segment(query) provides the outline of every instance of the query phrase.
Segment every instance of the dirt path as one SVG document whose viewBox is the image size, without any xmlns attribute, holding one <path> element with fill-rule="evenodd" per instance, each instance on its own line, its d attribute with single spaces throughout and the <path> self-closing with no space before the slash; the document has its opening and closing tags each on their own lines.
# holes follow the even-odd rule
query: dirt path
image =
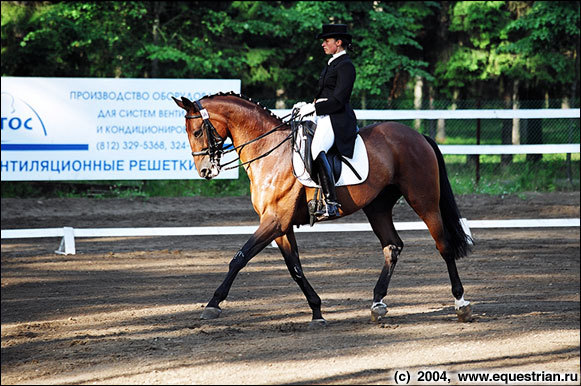
<svg viewBox="0 0 581 386">
<path fill-rule="evenodd" d="M 309 329 L 310 312 L 302 293 L 291 279 L 278 250 L 266 248 L 241 272 L 224 304 L 222 318 L 212 321 L 199 320 L 201 311 L 224 276 L 231 258 L 247 236 L 110 238 L 77 239 L 77 255 L 60 256 L 52 253 L 59 243 L 55 238 L 2 240 L 2 384 L 396 384 L 394 376 L 410 373 L 412 384 L 434 384 L 433 379 L 445 375 L 451 384 L 471 384 L 459 381 L 459 373 L 468 372 L 541 374 L 544 384 L 579 384 L 580 336 L 580 228 L 547 228 L 539 229 L 472 229 L 476 244 L 473 255 L 458 262 L 458 270 L 475 309 L 475 322 L 463 324 L 456 322 L 446 269 L 426 231 L 399 232 L 405 245 L 386 299 L 389 309 L 388 317 L 377 325 L 369 321 L 369 309 L 372 291 L 383 263 L 377 239 L 369 232 L 330 234 L 296 234 L 305 273 L 323 300 L 323 312 L 330 325 L 322 330 Z M 184 226 L 207 225 L 256 225 L 257 219 L 247 198 L 153 198 L 148 200 L 90 199 L 2 200 L 2 228 Z M 498 197 L 462 196 L 457 198 L 463 215 L 470 220 L 520 218 L 579 218 L 579 192 Z M 414 221 L 418 219 L 405 204 L 397 205 L 395 221 Z M 545 382 L 552 373 L 577 375 L 577 382 Z M 365 222 L 362 213 L 339 221 Z M 432 382 L 417 381 L 422 372 Z"/>
</svg>

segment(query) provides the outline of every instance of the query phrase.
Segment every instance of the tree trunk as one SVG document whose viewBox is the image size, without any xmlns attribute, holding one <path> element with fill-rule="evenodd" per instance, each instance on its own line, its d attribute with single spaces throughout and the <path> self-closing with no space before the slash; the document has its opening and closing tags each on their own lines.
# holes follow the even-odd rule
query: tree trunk
<svg viewBox="0 0 581 386">
<path fill-rule="evenodd" d="M 509 81 L 506 77 L 502 77 L 501 82 L 502 97 L 504 102 L 504 109 L 510 109 L 512 105 L 512 95 L 511 91 L 508 86 Z M 511 120 L 505 119 L 502 120 L 501 137 L 501 142 L 504 146 L 504 144 L 511 144 L 512 140 L 512 124 Z M 512 154 L 501 154 L 501 165 L 507 165 L 511 163 L 513 158 Z"/>
<path fill-rule="evenodd" d="M 361 108 L 362 110 L 366 110 L 367 108 L 366 96 L 366 92 L 362 90 L 360 102 L 361 104 Z M 362 123 L 362 127 L 364 127 L 368 125 L 368 124 L 367 120 L 363 120 Z"/>
<path fill-rule="evenodd" d="M 521 143 L 520 138 L 520 118 L 513 118 L 512 123 L 512 145 L 518 145 Z M 512 103 L 513 101 L 512 108 L 513 110 L 517 110 L 519 107 L 519 95 L 518 91 L 519 85 L 519 80 L 514 80 L 513 84 Z"/>
<path fill-rule="evenodd" d="M 423 78 L 419 76 L 415 76 L 414 99 L 414 109 L 419 111 L 422 107 L 423 91 Z M 415 119 L 414 122 L 414 127 L 416 131 L 420 131 L 421 125 L 421 120 L 419 119 Z"/>
<path fill-rule="evenodd" d="M 437 127 L 436 138 L 437 142 L 442 143 L 444 143 L 446 138 L 446 123 L 445 119 L 438 119 L 437 122 Z"/>
<path fill-rule="evenodd" d="M 475 154 L 473 155 L 467 155 L 466 164 L 470 166 L 474 166 L 476 170 L 476 181 L 478 184 L 479 176 L 480 154 Z M 476 93 L 478 96 L 476 103 L 476 107 L 479 111 L 481 107 L 481 101 L 480 99 L 482 95 L 482 91 L 483 87 L 482 82 L 478 81 L 476 87 Z M 477 117 L 476 122 L 476 131 L 475 136 L 477 146 L 480 144 L 481 119 Z"/>
<path fill-rule="evenodd" d="M 575 57 L 576 57 L 575 74 L 575 78 L 571 84 L 570 89 L 570 98 L 572 104 L 575 99 L 577 92 L 577 84 L 579 81 L 579 68 L 580 62 L 579 53 L 580 41 L 577 39 Z M 569 182 L 573 187 L 573 182 L 572 178 L 573 174 L 572 172 L 571 157 L 571 153 L 566 153 L 566 171 Z M 569 120 L 568 143 L 572 143 L 574 134 L 576 129 L 574 123 L 572 119 Z"/>
<path fill-rule="evenodd" d="M 153 43 L 156 47 L 159 43 L 160 16 L 165 4 L 162 2 L 153 2 L 154 19 L 152 33 Z M 159 60 L 153 58 L 151 66 L 151 78 L 159 78 Z"/>
<path fill-rule="evenodd" d="M 543 126 L 542 119 L 527 119 L 526 142 L 528 144 L 543 144 Z M 527 108 L 531 109 L 542 108 L 544 95 L 543 94 L 543 87 L 535 84 L 529 84 L 527 88 Z M 536 163 L 542 159 L 542 154 L 526 154 L 526 161 Z"/>
<path fill-rule="evenodd" d="M 285 109 L 286 107 L 284 95 L 285 94 L 285 90 L 283 89 L 277 89 L 276 92 L 276 97 L 275 108 L 278 109 Z"/>
<path fill-rule="evenodd" d="M 432 139 L 436 137 L 436 124 L 437 124 L 436 120 L 430 118 L 428 127 L 429 129 L 429 135 Z M 435 92 L 434 88 L 432 84 L 430 84 L 428 89 L 429 91 L 429 108 L 430 110 L 434 110 L 434 102 Z"/>
</svg>

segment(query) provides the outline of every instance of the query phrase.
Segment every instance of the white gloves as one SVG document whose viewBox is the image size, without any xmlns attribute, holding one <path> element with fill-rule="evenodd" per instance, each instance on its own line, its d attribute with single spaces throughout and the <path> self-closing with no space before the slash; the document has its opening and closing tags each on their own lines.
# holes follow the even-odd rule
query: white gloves
<svg viewBox="0 0 581 386">
<path fill-rule="evenodd" d="M 300 108 L 301 108 L 306 105 L 306 102 L 299 102 L 295 104 L 292 109 L 293 110 L 297 109 L 300 110 Z"/>
<path fill-rule="evenodd" d="M 300 120 L 304 120 L 305 117 L 311 115 L 315 113 L 316 111 L 314 103 L 307 103 L 309 104 L 304 104 L 304 105 L 300 107 L 299 114 Z"/>
<path fill-rule="evenodd" d="M 314 113 L 316 113 L 316 109 L 314 103 L 298 102 L 293 107 L 292 111 L 296 111 L 298 110 L 297 116 L 300 121 L 304 120 L 305 118 L 306 117 L 311 115 Z"/>
</svg>

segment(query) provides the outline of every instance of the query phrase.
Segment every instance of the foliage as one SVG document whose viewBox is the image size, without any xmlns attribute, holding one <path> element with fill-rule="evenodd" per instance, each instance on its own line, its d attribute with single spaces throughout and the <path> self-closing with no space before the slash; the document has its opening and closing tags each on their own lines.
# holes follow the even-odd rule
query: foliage
<svg viewBox="0 0 581 386">
<path fill-rule="evenodd" d="M 455 33 L 456 44 L 449 60 L 438 63 L 436 69 L 436 77 L 439 81 L 439 86 L 445 91 L 455 87 L 460 88 L 470 85 L 476 85 L 480 82 L 496 82 L 498 87 L 502 76 L 514 81 L 518 80 L 541 87 L 568 86 L 573 82 L 579 82 L 578 75 L 575 70 L 575 60 L 578 53 L 579 27 L 579 2 L 549 1 L 523 2 L 489 1 L 458 1 L 450 9 L 450 31 Z M 562 87 L 561 91 L 565 97 L 567 90 Z"/>
<path fill-rule="evenodd" d="M 276 98 L 291 103 L 312 98 L 325 57 L 315 37 L 324 22 L 347 23 L 354 37 L 353 59 L 358 70 L 353 99 L 369 97 L 394 98 L 409 96 L 410 81 L 418 76 L 434 84 L 441 95 L 450 95 L 453 88 L 463 88 L 464 97 L 480 96 L 482 91 L 473 86 L 479 83 L 498 83 L 503 75 L 512 80 L 526 80 L 555 87 L 556 97 L 567 96 L 568 84 L 579 83 L 578 74 L 579 2 L 464 1 L 454 2 L 419 1 L 415 2 L 325 2 L 309 1 L 289 2 L 225 1 L 213 2 L 164 2 L 105 1 L 97 2 L 2 2 L 2 75 L 7 76 L 127 77 L 193 78 L 238 78 L 242 80 L 243 92 L 255 98 Z"/>
<path fill-rule="evenodd" d="M 276 95 L 284 99 L 311 99 L 316 89 L 317 79 L 325 59 L 316 36 L 324 22 L 346 22 L 352 31 L 356 48 L 354 60 L 359 67 L 355 91 L 387 96 L 397 74 L 432 76 L 424 70 L 426 63 L 409 55 L 409 49 L 422 50 L 414 36 L 421 27 L 421 20 L 431 8 L 420 2 L 415 7 L 407 3 L 375 2 L 233 2 L 62 2 L 52 3 L 2 2 L 2 74 L 14 76 L 50 76 L 208 78 L 240 78 L 246 94 L 257 98 Z"/>
<path fill-rule="evenodd" d="M 370 95 L 390 95 L 385 92 L 391 89 L 397 76 L 404 72 L 408 78 L 418 75 L 430 79 L 431 75 L 424 70 L 427 65 L 425 61 L 406 55 L 407 50 L 414 48 L 418 50 L 423 49 L 415 39 L 416 32 L 420 27 L 414 17 L 423 15 L 413 14 L 409 5 L 400 5 L 390 2 L 383 2 L 374 5 L 366 14 L 367 22 L 358 28 L 354 28 L 356 36 L 360 36 L 357 43 L 360 51 L 354 61 L 358 71 L 358 78 L 354 89 L 356 93 L 366 93 Z"/>
<path fill-rule="evenodd" d="M 528 79 L 533 79 L 546 84 L 558 83 L 563 84 L 568 84 L 575 81 L 575 55 L 579 55 L 578 49 L 574 49 L 579 43 L 580 6 L 578 1 L 539 1 L 534 3 L 525 15 L 506 26 L 506 33 L 510 36 L 515 36 L 514 41 L 503 47 L 502 51 L 510 52 L 521 57 L 519 61 L 519 75 Z"/>
<path fill-rule="evenodd" d="M 320 72 L 326 60 L 316 36 L 324 23 L 346 23 L 353 36 L 354 49 L 350 53 L 358 71 L 351 103 L 359 108 L 391 108 L 396 105 L 414 108 L 411 96 L 417 78 L 424 81 L 424 100 L 436 104 L 438 99 L 459 97 L 465 100 L 494 100 L 506 98 L 508 88 L 540 91 L 541 98 L 529 93 L 528 98 L 541 100 L 545 92 L 553 101 L 567 98 L 571 106 L 579 106 L 579 1 L 375 1 L 371 2 L 305 1 L 217 1 L 167 2 L 108 1 L 30 2 L 2 1 L 1 6 L 2 76 L 165 78 L 233 78 L 242 80 L 242 92 L 257 100 L 271 100 L 270 107 L 290 106 L 298 100 L 310 100 L 314 97 Z M 242 178 L 239 184 L 230 181 L 150 182 L 120 190 L 120 194 L 161 194 L 165 191 L 183 194 L 245 194 L 248 181 Z M 448 123 L 448 140 L 472 143 L 474 131 L 460 135 L 452 123 Z M 551 130 L 545 127 L 541 137 L 552 138 Z M 9 190 L 8 184 L 2 183 L 2 195 Z M 499 141 L 497 136 L 482 141 Z M 371 107 L 371 99 L 380 101 Z"/>
</svg>

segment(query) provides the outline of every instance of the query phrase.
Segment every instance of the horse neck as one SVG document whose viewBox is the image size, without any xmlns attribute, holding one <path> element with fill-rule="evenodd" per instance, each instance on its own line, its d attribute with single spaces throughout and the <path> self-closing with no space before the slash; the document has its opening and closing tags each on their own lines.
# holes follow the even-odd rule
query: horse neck
<svg viewBox="0 0 581 386">
<path fill-rule="evenodd" d="M 232 140 L 234 146 L 236 147 L 251 141 L 268 132 L 281 124 L 282 122 L 266 110 L 249 101 L 241 100 L 233 104 L 225 104 L 218 108 L 226 119 L 229 132 L 228 135 Z M 244 162 L 263 154 L 275 146 L 286 137 L 289 133 L 284 131 L 276 131 L 265 137 L 244 147 L 239 153 L 241 160 Z"/>
</svg>

